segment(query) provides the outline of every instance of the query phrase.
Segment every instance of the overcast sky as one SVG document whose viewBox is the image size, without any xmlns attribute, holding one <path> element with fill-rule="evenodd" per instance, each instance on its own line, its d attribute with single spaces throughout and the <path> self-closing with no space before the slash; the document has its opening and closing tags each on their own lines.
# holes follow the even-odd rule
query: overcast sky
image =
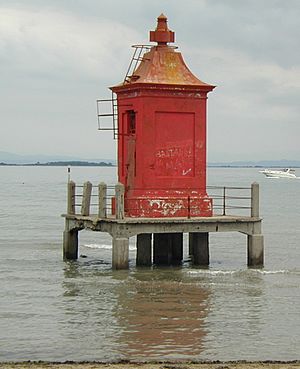
<svg viewBox="0 0 300 369">
<path fill-rule="evenodd" d="M 0 150 L 22 154 L 42 154 L 78 156 L 84 158 L 115 158 L 115 143 L 110 134 L 97 131 L 96 98 L 110 98 L 109 87 L 123 80 L 132 54 L 131 44 L 148 43 L 148 31 L 155 29 L 157 16 L 163 12 L 168 18 L 169 28 L 176 32 L 176 43 L 190 69 L 199 79 L 218 87 L 208 95 L 208 157 L 210 161 L 254 160 L 267 159 L 300 159 L 300 0 L 294 0 L 129 0 L 0 0 Z"/>
</svg>

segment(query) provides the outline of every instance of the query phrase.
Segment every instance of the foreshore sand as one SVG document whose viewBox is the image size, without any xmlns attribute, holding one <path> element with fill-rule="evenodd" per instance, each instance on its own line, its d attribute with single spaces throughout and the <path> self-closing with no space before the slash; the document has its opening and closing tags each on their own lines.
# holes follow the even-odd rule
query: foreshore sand
<svg viewBox="0 0 300 369">
<path fill-rule="evenodd" d="M 282 362 L 273 361 L 257 362 L 252 362 L 236 361 L 234 362 L 216 362 L 194 363 L 156 363 L 131 363 L 124 362 L 116 363 L 79 362 L 72 362 L 56 363 L 44 362 L 0 363 L 0 369 L 300 369 L 300 361 Z"/>
</svg>

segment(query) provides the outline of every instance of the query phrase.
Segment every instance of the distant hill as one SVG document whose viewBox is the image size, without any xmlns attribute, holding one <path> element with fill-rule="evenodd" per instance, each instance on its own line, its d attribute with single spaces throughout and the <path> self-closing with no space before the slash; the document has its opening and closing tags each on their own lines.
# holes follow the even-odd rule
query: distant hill
<svg viewBox="0 0 300 369">
<path fill-rule="evenodd" d="M 92 162 L 96 165 L 101 163 L 102 165 L 105 164 L 115 165 L 116 161 L 113 159 L 102 159 L 104 158 L 96 159 L 83 159 L 83 158 L 59 155 L 23 155 L 12 153 L 0 151 L 0 164 L 3 165 L 7 164 L 12 165 L 27 165 L 31 164 L 48 165 L 54 165 L 49 163 L 58 163 L 70 163 L 68 164 L 59 164 L 62 165 L 85 165 L 82 163 L 87 163 L 86 165 L 91 165 Z M 77 164 L 73 163 L 77 162 Z"/>
<path fill-rule="evenodd" d="M 111 163 L 102 162 L 98 162 L 78 161 L 56 161 L 54 162 L 40 163 L 38 162 L 34 164 L 23 164 L 26 166 L 91 166 L 95 167 L 104 166 L 112 167 L 114 165 Z"/>
<path fill-rule="evenodd" d="M 48 155 L 20 155 L 18 154 L 0 151 L 0 165 L 25 165 L 70 166 L 105 166 L 107 165 L 112 166 L 116 165 L 116 159 L 86 159 L 75 157 L 59 155 L 54 156 Z M 265 168 L 274 167 L 281 167 L 279 168 L 290 167 L 295 168 L 300 167 L 300 160 L 295 160 L 282 159 L 278 160 L 245 161 L 217 162 L 209 162 L 208 167 L 267 167 Z"/>
</svg>

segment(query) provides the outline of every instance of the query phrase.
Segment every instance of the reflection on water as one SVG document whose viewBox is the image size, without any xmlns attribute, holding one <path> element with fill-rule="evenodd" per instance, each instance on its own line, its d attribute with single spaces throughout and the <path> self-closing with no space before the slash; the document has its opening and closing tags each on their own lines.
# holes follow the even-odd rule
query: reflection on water
<svg viewBox="0 0 300 369">
<path fill-rule="evenodd" d="M 69 323 L 73 321 L 72 328 L 73 332 L 75 326 L 84 328 L 87 334 L 85 339 L 90 340 L 92 332 L 88 317 L 93 315 L 93 334 L 95 338 L 95 332 L 105 332 L 105 339 L 107 344 L 107 335 L 115 341 L 109 345 L 119 347 L 114 357 L 131 359 L 132 360 L 157 358 L 181 359 L 199 356 L 203 349 L 203 339 L 208 332 L 205 322 L 209 309 L 209 290 L 192 281 L 185 280 L 181 269 L 172 268 L 151 270 L 147 269 L 136 270 L 132 272 L 126 271 L 116 271 L 102 274 L 101 282 L 99 284 L 99 269 L 94 266 L 69 262 L 66 266 L 64 273 L 66 277 L 62 283 L 66 300 L 64 308 L 68 324 L 63 325 L 64 329 L 68 329 Z M 96 338 L 101 343 L 101 335 Z M 87 304 L 82 304 L 85 297 Z"/>
<path fill-rule="evenodd" d="M 65 335 L 72 325 L 71 331 L 74 335 L 74 327 L 85 331 L 87 351 L 93 347 L 102 355 L 99 359 L 103 359 L 106 344 L 109 349 L 106 360 L 120 359 L 141 360 L 180 360 L 193 359 L 198 360 L 216 357 L 229 360 L 240 357 L 240 342 L 250 340 L 254 342 L 244 355 L 245 358 L 254 359 L 259 348 L 259 337 L 263 337 L 268 311 L 266 302 L 264 274 L 255 270 L 219 271 L 207 269 L 175 268 L 144 268 L 125 271 L 113 271 L 100 268 L 99 262 L 85 260 L 81 262 L 71 262 L 66 264 L 63 285 L 65 298 L 64 309 L 67 319 L 63 327 Z"/>
<path fill-rule="evenodd" d="M 124 356 L 131 359 L 142 359 L 167 358 L 178 359 L 186 357 L 198 356 L 202 350 L 202 342 L 207 330 L 203 320 L 207 316 L 209 291 L 197 285 L 176 280 L 180 271 L 173 271 L 174 279 L 140 281 L 138 272 L 125 286 L 119 286 L 117 290 L 118 294 L 118 305 L 115 313 L 122 328 L 122 333 L 119 338 Z M 160 271 L 156 270 L 155 273 L 159 273 L 161 278 L 165 273 L 170 275 L 170 271 Z"/>
</svg>

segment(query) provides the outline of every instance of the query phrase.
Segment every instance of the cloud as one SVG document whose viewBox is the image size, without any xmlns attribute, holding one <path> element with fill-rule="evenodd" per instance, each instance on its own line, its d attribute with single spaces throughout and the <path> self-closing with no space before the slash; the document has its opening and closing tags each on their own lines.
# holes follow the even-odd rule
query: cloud
<svg viewBox="0 0 300 369">
<path fill-rule="evenodd" d="M 92 78 L 110 75 L 112 79 L 116 75 L 115 70 L 121 69 L 119 61 L 124 54 L 124 45 L 131 44 L 137 37 L 136 32 L 132 29 L 117 22 L 102 19 L 98 20 L 78 17 L 67 13 L 41 9 L 37 10 L 6 8 L 2 8 L 0 14 L 0 32 L 1 38 L 0 49 L 2 66 L 11 69 L 16 73 L 30 73 L 47 75 L 52 73 L 67 77 L 78 73 L 85 78 Z"/>
<path fill-rule="evenodd" d="M 299 153 L 298 138 L 300 134 L 300 127 L 295 123 L 299 121 L 300 111 L 298 100 L 300 95 L 300 66 L 290 67 L 279 66 L 276 62 L 268 61 L 254 60 L 242 51 L 224 48 L 204 48 L 200 49 L 192 47 L 186 50 L 189 56 L 191 68 L 203 81 L 217 85 L 216 89 L 209 94 L 208 105 L 208 150 L 210 160 L 215 160 L 219 157 L 235 160 L 237 152 L 241 159 L 253 158 L 260 159 L 263 154 L 264 158 L 287 157 L 288 152 Z"/>
<path fill-rule="evenodd" d="M 176 32 L 176 40 L 191 71 L 204 81 L 218 86 L 209 94 L 208 107 L 208 151 L 210 160 L 242 158 L 259 158 L 300 156 L 297 139 L 300 135 L 299 119 L 300 53 L 298 34 L 300 11 L 300 1 L 258 0 L 189 0 L 185 3 L 156 0 L 149 2 L 137 0 L 92 0 L 82 1 L 54 0 L 50 2 L 40 0 L 16 1 L 0 1 L 0 72 L 1 76 L 0 95 L 0 124 L 5 125 L 4 133 L 0 138 L 1 150 L 32 153 L 44 152 L 88 156 L 115 157 L 115 146 L 110 135 L 97 134 L 95 100 L 99 97 L 109 97 L 108 86 L 121 82 L 127 69 L 132 53 L 130 45 L 138 43 L 148 43 L 148 31 L 155 28 L 156 18 L 162 11 L 168 16 L 170 28 Z"/>
</svg>

